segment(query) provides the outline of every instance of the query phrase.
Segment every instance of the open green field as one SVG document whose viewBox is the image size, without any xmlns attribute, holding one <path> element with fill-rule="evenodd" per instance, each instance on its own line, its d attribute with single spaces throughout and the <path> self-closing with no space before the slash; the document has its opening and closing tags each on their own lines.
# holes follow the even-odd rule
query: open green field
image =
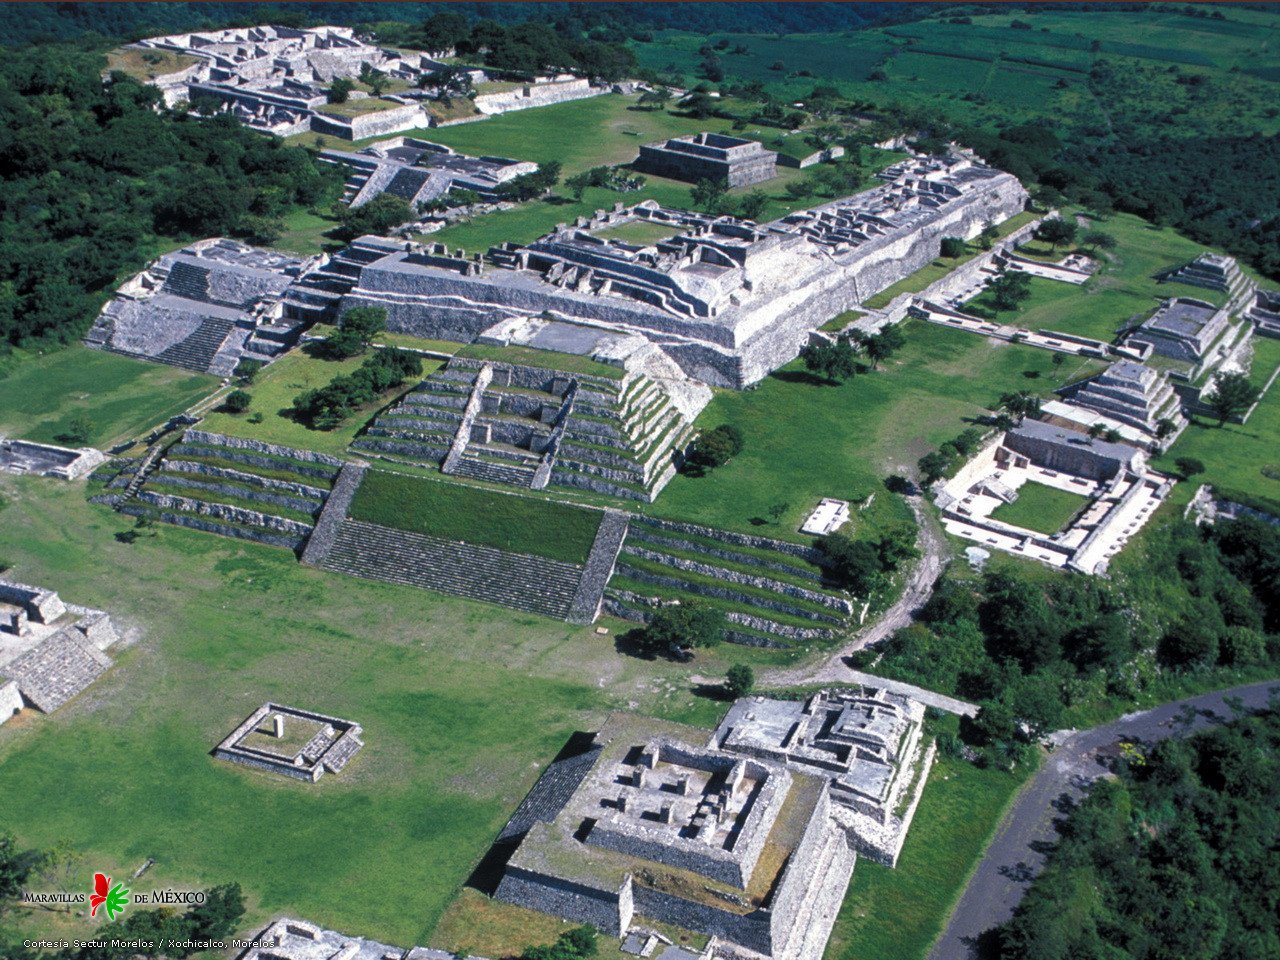
<svg viewBox="0 0 1280 960">
<path fill-rule="evenodd" d="M 297 349 L 266 367 L 257 375 L 253 384 L 243 387 L 253 398 L 248 412 L 235 414 L 216 409 L 209 413 L 200 429 L 337 455 L 343 453 L 361 429 L 377 415 L 394 397 L 395 392 L 405 392 L 410 386 L 405 385 L 377 400 L 359 408 L 338 427 L 332 430 L 316 430 L 294 419 L 292 400 L 301 393 L 324 386 L 340 375 L 349 375 L 367 359 L 367 354 L 341 361 L 332 361 L 313 358 Z M 423 360 L 424 376 L 439 367 L 439 361 Z M 262 413 L 264 422 L 256 424 L 249 421 L 255 413 Z"/>
<path fill-rule="evenodd" d="M 1012 774 L 991 769 L 983 770 L 962 761 L 940 756 L 934 765 L 896 868 L 889 868 L 860 857 L 825 955 L 828 960 L 923 960 L 934 939 L 941 933 L 950 911 L 1023 779 Z"/>
<path fill-rule="evenodd" d="M 1188 502 L 1199 483 L 1208 483 L 1280 501 L 1280 384 L 1273 384 L 1246 423 L 1217 426 L 1216 421 L 1195 420 L 1164 455 L 1152 463 L 1156 469 L 1176 474 L 1175 459 L 1183 457 L 1199 459 L 1206 465 L 1206 472 L 1175 488 L 1174 497 L 1183 503 Z M 1280 341 L 1257 337 L 1251 379 L 1260 388 L 1280 364 Z"/>
<path fill-rule="evenodd" d="M 595 232 L 594 236 L 604 239 L 615 239 L 645 245 L 650 245 L 674 236 L 678 231 L 668 224 L 655 223 L 646 221 L 635 221 Z"/>
<path fill-rule="evenodd" d="M 823 496 L 854 501 L 876 492 L 869 516 L 893 501 L 884 491 L 881 481 L 891 473 L 914 473 L 917 459 L 968 428 L 973 418 L 985 415 L 1002 392 L 1029 389 L 1046 395 L 1064 382 L 1101 370 L 1099 362 L 1073 360 L 1070 369 L 1055 372 L 1050 352 L 984 338 L 922 322 L 908 321 L 903 327 L 908 344 L 878 371 L 861 374 L 838 386 L 815 383 L 800 361 L 793 361 L 749 391 L 719 391 L 697 422 L 705 430 L 727 422 L 744 430 L 746 449 L 729 463 L 701 477 L 678 475 L 647 510 L 651 514 L 790 539 L 806 539 L 796 532 L 808 509 Z M 779 524 L 758 528 L 751 520 L 769 517 L 770 506 L 789 504 Z"/>
<path fill-rule="evenodd" d="M 996 313 L 990 296 L 984 292 L 964 305 L 965 312 L 1034 330 L 1046 329 L 1112 342 L 1118 330 L 1149 315 L 1158 305 L 1161 298 L 1188 296 L 1219 302 L 1225 298 L 1214 291 L 1173 282 L 1157 281 L 1155 275 L 1204 253 L 1207 249 L 1167 228 L 1158 228 L 1132 215 L 1116 214 L 1104 221 L 1090 220 L 1088 229 L 1098 229 L 1117 238 L 1117 247 L 1110 251 L 1080 251 L 1094 256 L 1101 264 L 1098 272 L 1081 286 L 1039 277 L 1031 277 L 1031 297 L 1015 310 Z M 1035 258 L 1059 259 L 1069 251 L 1061 247 L 1055 252 L 1045 244 L 1031 241 L 1019 250 Z M 1064 216 L 1075 216 L 1078 211 L 1066 210 Z"/>
<path fill-rule="evenodd" d="M 1001 504 L 991 514 L 993 519 L 1045 534 L 1052 534 L 1062 530 L 1076 513 L 1088 502 L 1088 498 L 1072 492 L 1029 481 L 1019 488 L 1019 496 L 1014 502 Z"/>
<path fill-rule="evenodd" d="M 1230 133 L 1276 133 L 1280 119 L 1270 112 L 1276 93 L 1270 83 L 1280 79 L 1280 51 L 1275 42 L 1278 17 L 1268 10 L 1229 10 L 1203 5 L 1199 8 L 1225 14 L 1222 20 L 1188 16 L 1179 10 L 1109 11 L 1104 18 L 1085 11 L 1043 11 L 1021 7 L 1006 13 L 977 14 L 949 9 L 921 21 L 836 34 L 790 34 L 783 36 L 657 31 L 652 42 L 630 44 L 642 66 L 680 75 L 687 86 L 696 83 L 701 47 L 713 40 L 727 39 L 730 49 L 717 51 L 727 80 L 758 81 L 782 101 L 803 101 L 816 84 L 835 84 L 845 97 L 882 102 L 887 99 L 943 110 L 962 122 L 1010 124 L 1051 117 L 1074 124 L 1107 126 L 1118 104 L 1101 104 L 1084 84 L 1092 62 L 1100 56 L 1133 76 L 1133 82 L 1122 85 L 1125 110 L 1141 110 L 1144 103 L 1161 103 L 1201 129 Z M 1193 95 L 1168 77 L 1153 76 L 1173 68 L 1223 80 Z M 945 22 L 960 11 L 971 16 L 971 24 Z M 1015 19 L 1031 23 L 1031 29 L 1013 28 Z"/>
<path fill-rule="evenodd" d="M 354 519 L 465 542 L 486 545 L 513 552 L 541 556 L 570 563 L 583 563 L 589 552 L 602 516 L 599 511 L 440 481 L 374 470 L 367 473 L 350 507 L 349 515 Z"/>
<path fill-rule="evenodd" d="M 156 49 L 148 50 L 121 47 L 106 53 L 107 69 L 111 71 L 119 71 L 144 83 L 148 83 L 163 75 L 180 71 L 201 62 L 199 58 L 173 51 Z"/>
<path fill-rule="evenodd" d="M 626 709 L 710 727 L 724 704 L 690 694 L 689 665 L 619 656 L 612 638 L 580 627 L 415 589 L 340 576 L 300 565 L 289 552 L 170 526 L 129 546 L 113 538 L 130 520 L 84 500 L 84 486 L 37 478 L 0 476 L 5 556 L 16 578 L 57 588 L 67 600 L 109 610 L 125 639 L 110 652 L 117 666 L 53 716 L 24 712 L 0 728 L 0 819 L 26 849 L 69 838 L 87 860 L 72 889 L 89 888 L 94 870 L 127 877 L 148 857 L 157 858 L 145 882 L 186 889 L 239 880 L 250 902 L 244 931 L 280 914 L 300 917 L 395 944 L 423 944 L 505 820 L 573 730 L 596 730 L 611 709 Z M 354 719 L 364 727 L 365 747 L 343 774 L 310 785 L 211 759 L 209 752 L 251 711 L 269 699 Z M 6 916 L 6 927 L 32 934 L 86 936 L 97 921 L 17 910 Z M 730 662 L 752 659 L 753 651 L 724 647 L 698 654 L 695 669 L 722 677 Z"/>
<path fill-rule="evenodd" d="M 19 351 L 11 364 L 0 365 L 0 435 L 56 444 L 56 437 L 70 429 L 71 421 L 82 416 L 91 422 L 86 444 L 104 449 L 142 436 L 213 392 L 219 382 L 216 378 L 160 364 L 139 361 L 103 351 L 91 350 L 78 344 L 43 355 L 32 355 Z"/>
</svg>

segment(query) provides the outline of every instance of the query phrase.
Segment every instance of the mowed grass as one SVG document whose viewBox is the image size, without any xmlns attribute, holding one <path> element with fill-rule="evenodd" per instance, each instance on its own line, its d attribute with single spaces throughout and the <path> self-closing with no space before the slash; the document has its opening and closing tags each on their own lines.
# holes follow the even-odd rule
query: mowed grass
<svg viewBox="0 0 1280 960">
<path fill-rule="evenodd" d="M 12 576 L 58 589 L 67 600 L 111 611 L 124 640 L 110 651 L 116 666 L 53 716 L 25 712 L 0 727 L 0 823 L 16 833 L 21 849 L 43 849 L 66 836 L 87 859 L 69 889 L 89 889 L 94 870 L 127 877 L 150 856 L 158 860 L 145 876 L 147 886 L 188 889 L 237 880 L 250 901 L 241 933 L 260 928 L 270 916 L 291 915 L 396 945 L 424 944 L 499 829 L 574 730 L 596 730 L 611 710 L 624 708 L 710 728 L 725 705 L 690 695 L 692 671 L 722 676 L 741 650 L 707 650 L 692 666 L 619 656 L 613 638 L 555 621 L 405 587 L 370 582 L 301 566 L 289 552 L 169 526 L 131 546 L 113 540 L 132 521 L 84 500 L 82 488 L 39 478 L 1 476 L 5 558 L 13 563 Z M 267 699 L 349 718 L 362 724 L 366 746 L 343 773 L 309 785 L 215 760 L 211 748 Z M 19 908 L 6 923 L 26 936 L 44 935 L 61 918 Z M 99 921 L 67 916 L 65 935 L 86 937 Z"/>
<path fill-rule="evenodd" d="M 1188 501 L 1200 483 L 1206 483 L 1280 501 L 1280 426 L 1280 383 L 1273 385 L 1245 424 L 1228 423 L 1219 428 L 1215 420 L 1195 419 L 1164 455 L 1153 462 L 1155 469 L 1177 474 L 1175 459 L 1187 457 L 1200 460 L 1206 467 L 1205 472 L 1175 487 L 1174 497 L 1181 503 Z M 1254 344 L 1255 355 L 1250 379 L 1261 388 L 1280 364 L 1280 341 L 1258 338 Z"/>
<path fill-rule="evenodd" d="M 1027 482 L 1019 488 L 1019 496 L 1014 502 L 1001 504 L 990 514 L 994 519 L 1027 529 L 1046 534 L 1051 534 L 1063 529 L 1075 514 L 1088 502 L 1086 498 L 1078 494 L 1034 482 Z"/>
<path fill-rule="evenodd" d="M 486 490 L 442 481 L 374 470 L 367 473 L 348 511 L 351 518 L 405 530 L 573 563 L 585 562 L 602 515 L 598 510 Z"/>
<path fill-rule="evenodd" d="M 309 390 L 323 387 L 340 375 L 349 375 L 363 364 L 368 354 L 341 361 L 320 360 L 296 350 L 271 364 L 258 373 L 253 383 L 241 388 L 250 393 L 252 399 L 249 411 L 232 414 L 219 407 L 209 413 L 200 429 L 337 455 L 342 455 L 360 430 L 398 395 L 410 389 L 411 384 L 405 384 L 372 402 L 357 408 L 348 419 L 333 430 L 319 430 L 295 419 L 292 404 L 295 397 Z M 423 360 L 423 376 L 429 374 L 441 365 L 437 360 Z M 262 413 L 263 423 L 253 423 L 250 419 L 256 413 Z"/>
<path fill-rule="evenodd" d="M 72 421 L 83 416 L 91 423 L 86 444 L 104 449 L 142 436 L 212 393 L 219 383 L 216 378 L 160 364 L 144 362 L 101 351 L 91 350 L 78 344 L 42 356 L 19 352 L 13 366 L 0 366 L 0 435 L 56 444 L 56 437 L 70 430 Z"/>
<path fill-rule="evenodd" d="M 825 954 L 827 960 L 922 960 L 942 929 L 971 872 L 1022 781 L 1010 773 L 989 769 L 984 770 L 959 760 L 939 756 L 932 769 L 919 806 L 896 868 L 889 868 L 860 857 Z"/>
<path fill-rule="evenodd" d="M 861 374 L 836 387 L 814 379 L 797 359 L 746 391 L 718 391 L 696 424 L 704 430 L 726 423 L 736 424 L 745 434 L 746 449 L 729 463 L 701 477 L 678 475 L 646 511 L 660 516 L 797 540 L 808 539 L 796 532 L 808 509 L 824 496 L 854 501 L 875 492 L 877 509 L 891 499 L 882 486 L 886 475 L 914 472 L 917 459 L 972 425 L 1003 392 L 1028 389 L 1046 396 L 1063 383 L 1101 370 L 1100 362 L 1072 359 L 1064 370 L 1055 370 L 1049 351 L 996 341 L 922 322 L 909 321 L 902 327 L 908 344 L 877 371 Z M 759 525 L 776 504 L 788 505 L 778 524 Z"/>
</svg>

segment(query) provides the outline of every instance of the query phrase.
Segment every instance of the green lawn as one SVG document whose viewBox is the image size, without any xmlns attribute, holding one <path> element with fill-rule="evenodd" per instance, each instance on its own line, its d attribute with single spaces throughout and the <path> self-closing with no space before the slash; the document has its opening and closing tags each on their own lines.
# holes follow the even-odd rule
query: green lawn
<svg viewBox="0 0 1280 960">
<path fill-rule="evenodd" d="M 642 221 L 636 221 L 596 232 L 595 236 L 604 239 L 615 239 L 633 243 L 647 245 L 656 243 L 674 236 L 678 231 L 672 225 Z"/>
<path fill-rule="evenodd" d="M 926 323 L 910 321 L 903 327 L 908 345 L 878 371 L 859 375 L 837 387 L 813 380 L 795 360 L 748 391 L 718 391 L 697 424 L 706 430 L 723 423 L 735 423 L 746 435 L 746 449 L 730 463 L 702 477 L 676 476 L 648 512 L 662 516 L 797 540 L 806 538 L 796 532 L 808 509 L 822 497 L 856 500 L 875 491 L 877 500 L 863 516 L 869 522 L 894 522 L 893 499 L 885 492 L 881 481 L 891 473 L 914 472 L 917 459 L 972 425 L 964 419 L 984 415 L 1002 392 L 1029 389 L 1047 396 L 1065 381 L 1102 369 L 1098 362 L 1073 360 L 1070 367 L 1055 371 L 1050 352 L 988 339 Z M 761 526 L 751 521 L 769 517 L 770 506 L 788 504 L 780 523 Z"/>
<path fill-rule="evenodd" d="M 860 857 L 826 952 L 827 960 L 922 960 L 945 925 L 952 908 L 1021 782 L 1021 778 L 999 770 L 982 770 L 962 761 L 941 757 L 935 763 L 896 868 L 889 868 Z"/>
<path fill-rule="evenodd" d="M 110 652 L 117 666 L 53 716 L 26 712 L 0 727 L 0 820 L 24 848 L 42 848 L 67 837 L 87 859 L 70 889 L 89 889 L 94 870 L 127 877 L 149 856 L 157 859 L 144 882 L 185 889 L 238 880 L 250 901 L 243 931 L 288 914 L 399 945 L 423 944 L 505 820 L 573 730 L 596 730 L 610 711 L 621 708 L 711 727 L 725 705 L 690 694 L 692 671 L 721 677 L 740 649 L 700 651 L 696 666 L 618 656 L 612 637 L 567 624 L 416 589 L 360 580 L 302 566 L 286 551 L 169 526 L 128 546 L 113 538 L 132 521 L 84 500 L 82 488 L 39 478 L 0 476 L 4 554 L 17 578 L 59 589 L 66 600 L 109 610 L 127 640 Z M 365 747 L 343 774 L 308 784 L 213 760 L 211 748 L 253 710 L 267 699 L 354 719 L 364 727 Z M 88 936 L 99 921 L 16 909 L 4 924 L 26 935 Z"/>
<path fill-rule="evenodd" d="M 85 416 L 92 424 L 86 443 L 101 449 L 144 436 L 154 427 L 183 412 L 218 387 L 216 378 L 160 364 L 148 363 L 76 345 L 42 355 L 32 355 L 19 351 L 12 365 L 0 366 L 0 434 L 41 442 L 57 442 L 56 437 L 70 429 L 71 421 Z"/>
<path fill-rule="evenodd" d="M 332 430 L 316 430 L 294 419 L 292 404 L 294 397 L 308 390 L 324 386 L 340 375 L 349 375 L 368 358 L 364 355 L 341 361 L 318 360 L 296 350 L 263 369 L 246 389 L 253 399 L 248 412 L 233 414 L 218 409 L 210 413 L 200 429 L 338 455 L 343 454 L 358 432 L 400 393 L 410 388 L 403 386 L 375 401 L 359 408 L 340 426 Z M 441 365 L 437 361 L 423 360 L 423 376 L 429 374 Z M 255 425 L 248 419 L 256 413 L 262 413 L 264 421 Z"/>
<path fill-rule="evenodd" d="M 1219 428 L 1214 421 L 1197 420 L 1188 427 L 1165 455 L 1154 462 L 1155 468 L 1177 474 L 1174 462 L 1177 458 L 1188 457 L 1201 460 L 1206 465 L 1206 472 L 1175 488 L 1174 497 L 1185 504 L 1200 483 L 1208 483 L 1280 501 L 1280 449 L 1280 382 L 1271 387 L 1246 424 L 1227 424 Z M 1260 388 L 1280 363 L 1280 341 L 1258 338 L 1255 342 L 1255 356 L 1250 379 Z M 1273 477 L 1262 473 L 1264 467 L 1269 467 Z"/>
<path fill-rule="evenodd" d="M 622 368 L 594 361 L 588 357 L 519 346 L 501 346 L 482 344 L 464 346 L 456 352 L 458 357 L 511 363 L 583 374 L 601 378 L 620 380 L 626 374 Z"/>
<path fill-rule="evenodd" d="M 512 552 L 536 555 L 571 563 L 585 562 L 602 515 L 599 511 L 446 482 L 374 470 L 367 473 L 351 505 L 349 515 L 354 519 L 445 538 L 495 547 Z"/>
<path fill-rule="evenodd" d="M 1088 501 L 1085 496 L 1030 481 L 1019 488 L 1019 497 L 1012 503 L 1003 503 L 992 512 L 992 518 L 1013 525 L 1045 534 L 1053 534 L 1063 529 L 1071 519 Z"/>
<path fill-rule="evenodd" d="M 318 112 L 341 118 L 350 118 L 402 107 L 405 104 L 374 97 L 350 100 L 342 103 L 334 103 L 326 104 L 318 108 Z"/>
</svg>

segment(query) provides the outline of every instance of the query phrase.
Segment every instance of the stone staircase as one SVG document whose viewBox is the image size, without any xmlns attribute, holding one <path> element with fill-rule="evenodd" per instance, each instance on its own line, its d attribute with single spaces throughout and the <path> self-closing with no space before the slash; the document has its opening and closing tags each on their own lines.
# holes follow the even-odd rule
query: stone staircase
<svg viewBox="0 0 1280 960">
<path fill-rule="evenodd" d="M 203 319 L 198 328 L 187 338 L 165 349 L 153 359 L 159 362 L 201 373 L 207 372 L 225 341 L 235 327 L 235 322 L 228 319 L 208 317 Z"/>
<path fill-rule="evenodd" d="M 328 569 L 364 578 L 407 585 L 465 597 L 563 620 L 567 618 L 583 572 L 582 566 L 393 529 L 347 518 L 340 524 L 334 544 L 320 565 Z"/>
<path fill-rule="evenodd" d="M 455 475 L 471 479 L 526 488 L 530 488 L 537 468 L 514 462 L 503 462 L 493 459 L 482 459 L 465 453 L 457 459 L 454 471 Z"/>
<path fill-rule="evenodd" d="M 599 526 L 567 619 L 575 623 L 592 623 L 597 616 L 606 586 L 616 567 L 616 563 L 629 529 L 629 514 L 616 510 L 606 510 Z"/>
</svg>

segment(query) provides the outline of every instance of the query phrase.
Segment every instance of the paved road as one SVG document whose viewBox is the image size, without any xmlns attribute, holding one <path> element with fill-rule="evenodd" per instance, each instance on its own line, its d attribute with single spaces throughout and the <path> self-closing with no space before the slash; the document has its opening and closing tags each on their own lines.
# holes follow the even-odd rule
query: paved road
<svg viewBox="0 0 1280 960">
<path fill-rule="evenodd" d="M 1032 880 L 1044 864 L 1046 850 L 1056 839 L 1054 819 L 1064 800 L 1080 800 L 1088 784 L 1107 772 L 1097 752 L 1122 740 L 1155 741 L 1179 733 L 1181 725 L 1173 721 L 1187 704 L 1199 711 L 1195 727 L 1205 726 L 1215 718 L 1230 719 L 1225 697 L 1239 696 L 1249 708 L 1265 706 L 1273 690 L 1280 690 L 1280 680 L 1273 680 L 1174 702 L 1066 737 L 1022 791 L 1002 822 L 943 933 L 931 952 L 929 960 L 972 960 L 981 957 L 979 935 L 1009 918 Z"/>
<path fill-rule="evenodd" d="M 915 614 L 928 599 L 940 572 L 942 561 L 947 549 L 943 535 L 924 509 L 919 495 L 905 498 L 916 519 L 918 530 L 917 545 L 922 554 L 909 575 L 902 597 L 876 620 L 862 627 L 841 649 L 819 664 L 794 669 L 773 671 L 762 677 L 758 685 L 763 688 L 797 686 L 824 683 L 853 683 L 857 681 L 846 659 L 852 653 L 881 640 L 911 623 Z"/>
</svg>

